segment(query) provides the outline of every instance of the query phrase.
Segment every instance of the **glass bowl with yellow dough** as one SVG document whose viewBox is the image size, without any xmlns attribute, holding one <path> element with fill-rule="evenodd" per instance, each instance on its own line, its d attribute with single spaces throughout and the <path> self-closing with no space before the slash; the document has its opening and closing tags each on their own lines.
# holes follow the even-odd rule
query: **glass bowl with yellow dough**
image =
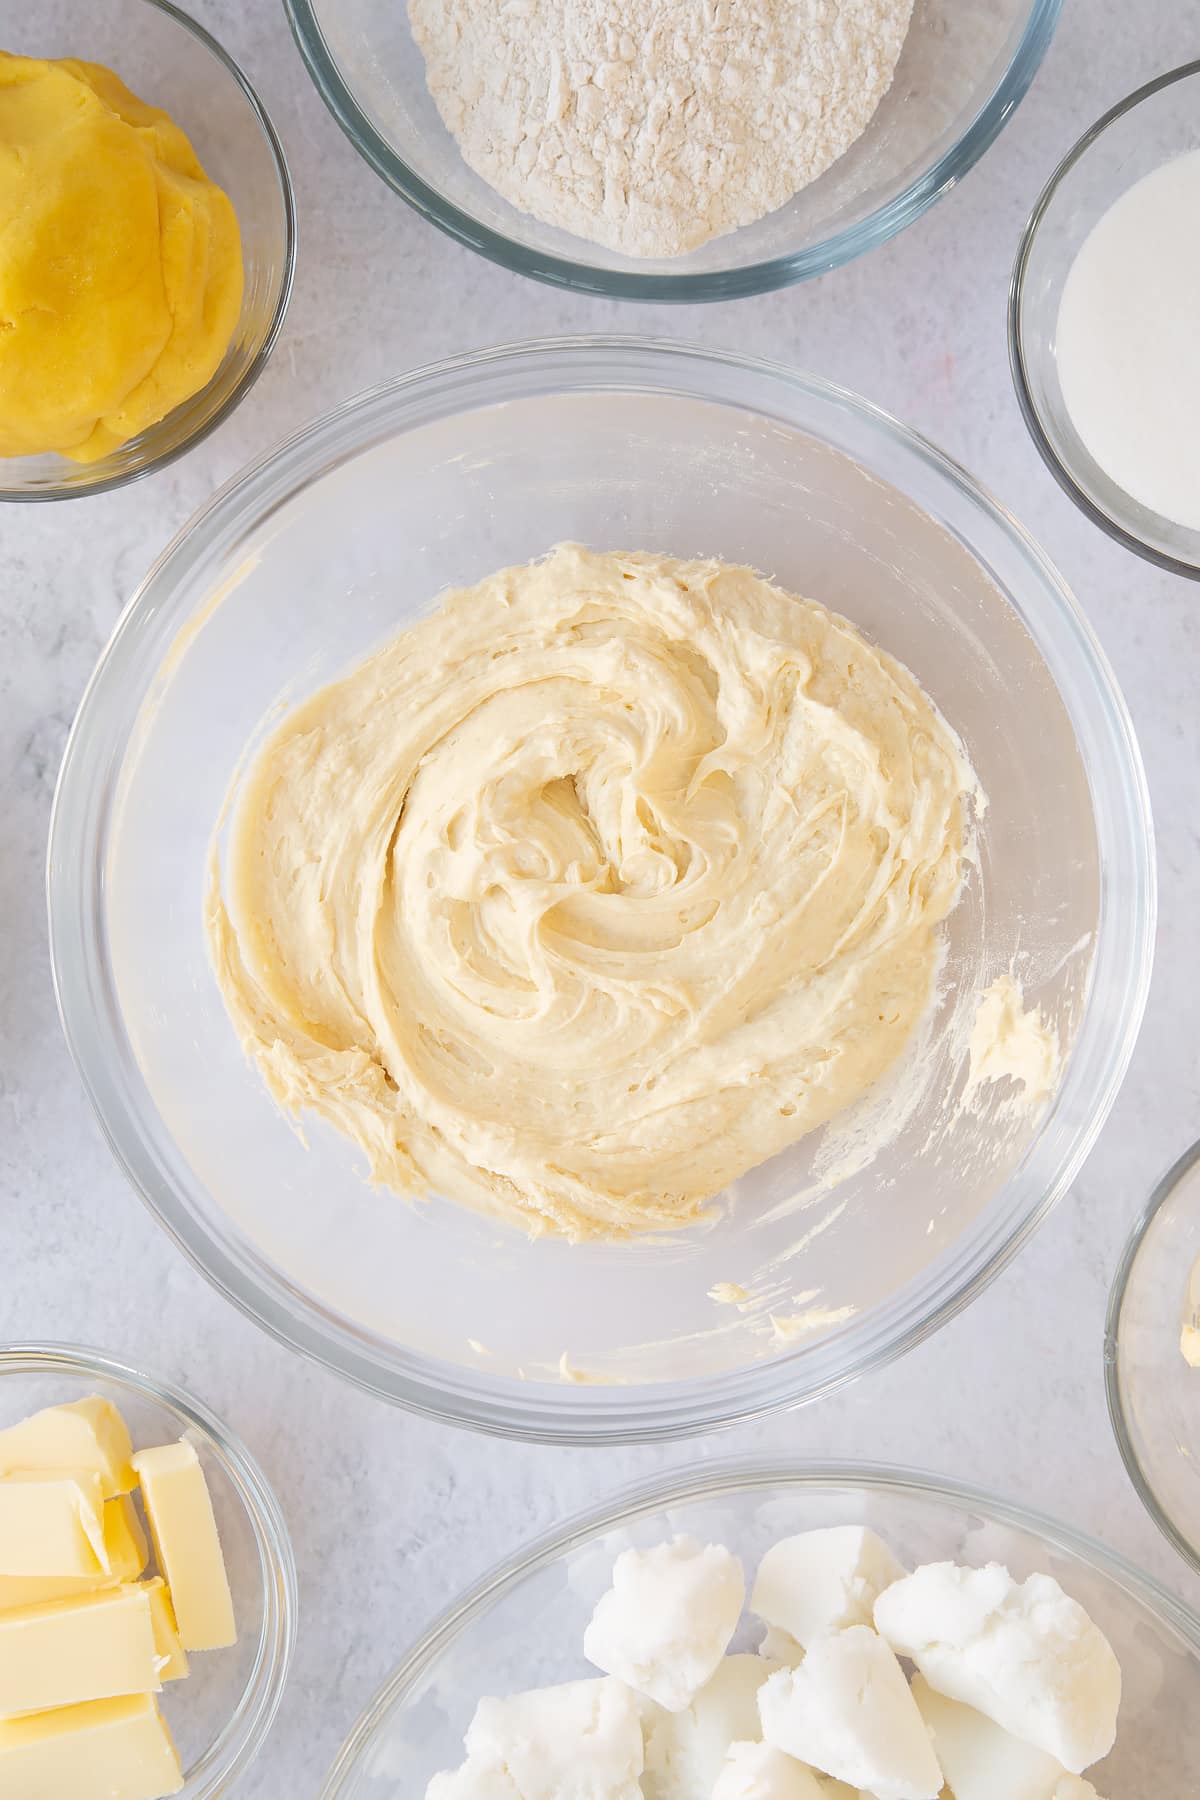
<svg viewBox="0 0 1200 1800">
<path fill-rule="evenodd" d="M 296 1641 L 298 1596 L 294 1558 L 286 1522 L 275 1494 L 247 1447 L 208 1408 L 160 1375 L 138 1369 L 102 1350 L 61 1343 L 0 1344 L 0 1429 L 43 1409 L 97 1396 L 113 1404 L 127 1425 L 135 1450 L 187 1438 L 199 1458 L 211 1498 L 233 1599 L 239 1641 L 232 1648 L 190 1653 L 186 1679 L 166 1682 L 158 1698 L 185 1773 L 178 1800 L 218 1800 L 236 1787 L 262 1749 L 281 1702 Z"/>
<path fill-rule="evenodd" d="M 218 424 L 252 386 L 278 335 L 290 291 L 295 255 L 294 207 L 286 162 L 270 121 L 235 63 L 201 26 L 161 0 L 57 0 L 25 13 L 0 46 L 0 192 L 6 217 L 0 273 L 0 499 L 60 499 L 111 488 L 171 461 Z"/>
<path fill-rule="evenodd" d="M 169 1232 L 224 1293 L 288 1343 L 397 1403 L 499 1432 L 552 1440 L 612 1441 L 680 1435 L 815 1398 L 914 1344 L 968 1301 L 1007 1261 L 1070 1183 L 1111 1104 L 1138 1030 L 1149 972 L 1155 907 L 1150 822 L 1140 759 L 1119 691 L 1082 615 L 1030 539 L 960 470 L 894 420 L 818 379 L 740 357 L 621 338 L 555 340 L 453 359 L 356 400 L 250 468 L 193 521 L 132 600 L 85 697 L 63 765 L 50 840 L 49 883 L 54 974 L 70 1045 L 116 1155 Z M 869 643 L 843 660 L 850 685 L 882 651 L 902 663 L 956 734 L 983 792 L 961 895 L 942 923 L 937 993 L 889 1074 L 859 1102 L 785 1148 L 784 1095 L 737 1178 L 697 1223 L 608 1242 L 537 1236 L 445 1197 L 413 1201 L 369 1180 L 370 1129 L 358 1145 L 308 1106 L 293 1124 L 244 1053 L 209 957 L 214 840 L 225 877 L 240 798 L 254 789 L 254 754 L 283 721 L 431 610 L 440 593 L 538 558 L 562 543 L 757 568 L 788 592 L 843 614 Z M 483 1140 L 559 1103 L 561 1062 L 585 1092 L 590 1054 L 608 1095 L 619 1058 L 592 1011 L 541 1055 L 544 1091 L 518 1028 L 509 1065 L 452 1074 L 461 1119 L 475 1104 Z M 415 863 L 365 976 L 403 998 L 436 981 L 454 925 L 444 866 Z M 509 831 L 514 868 L 579 819 L 563 693 L 549 679 L 527 715 L 549 760 L 532 832 Z M 311 731 L 312 763 L 278 792 L 285 812 L 321 793 L 333 828 L 376 800 L 369 783 L 321 762 L 328 721 Z M 643 914 L 663 955 L 662 1009 L 678 1004 L 670 940 L 693 928 L 662 860 L 621 876 L 626 891 L 658 886 Z M 481 708 L 481 742 L 455 728 L 450 758 L 434 743 L 424 771 L 473 796 L 485 786 L 504 720 Z M 511 646 L 494 588 L 489 602 L 457 601 L 464 653 L 482 681 Z M 374 740 L 402 739 L 407 707 L 445 698 L 420 658 L 364 723 Z M 389 872 L 395 805 L 421 836 L 437 792 L 418 771 L 402 803 L 384 787 L 377 850 Z M 321 913 L 319 859 L 270 853 L 262 875 Z M 1056 1047 L 1053 1077 L 1034 1090 L 988 1059 L 999 1045 Z M 330 967 L 274 1036 L 313 1035 L 346 970 Z M 596 957 L 625 904 L 607 876 L 594 887 Z M 623 713 L 620 675 L 604 689 L 603 728 L 616 740 L 642 717 Z M 716 966 L 692 970 L 710 1022 L 720 1016 L 724 939 Z M 779 816 L 766 814 L 741 835 L 747 861 L 777 842 Z M 679 678 L 704 710 L 711 680 L 684 647 Z M 422 1053 L 441 1054 L 440 1023 L 411 1002 Z M 455 914 L 468 937 L 502 891 L 520 892 L 506 877 L 479 910 Z M 564 1150 L 602 1153 L 604 1130 L 581 1112 L 589 1140 Z M 720 839 L 723 778 L 709 761 L 713 818 Z M 358 1068 L 379 1098 L 389 1078 L 365 1056 Z M 407 928 L 436 924 L 414 956 Z M 653 1184 L 653 1155 L 631 1185 Z"/>
</svg>

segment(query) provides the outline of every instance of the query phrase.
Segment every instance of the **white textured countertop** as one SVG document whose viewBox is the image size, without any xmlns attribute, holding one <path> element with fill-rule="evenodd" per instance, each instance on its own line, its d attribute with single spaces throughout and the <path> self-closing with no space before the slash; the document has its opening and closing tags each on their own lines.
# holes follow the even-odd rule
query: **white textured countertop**
<svg viewBox="0 0 1200 1800">
<path fill-rule="evenodd" d="M 1139 1509 L 1114 1448 L 1104 1407 L 1100 1348 L 1107 1290 L 1121 1242 L 1156 1178 L 1200 1130 L 1196 940 L 1200 590 L 1123 554 L 1081 518 L 1041 466 L 1018 417 L 1006 366 L 1005 296 L 1017 234 L 1044 179 L 1080 130 L 1136 83 L 1195 54 L 1194 33 L 1178 0 L 1069 0 L 1058 41 L 1015 121 L 964 184 L 890 246 L 820 282 L 732 305 L 665 310 L 584 300 L 521 280 L 454 246 L 385 189 L 346 142 L 311 88 L 276 0 L 196 0 L 195 11 L 240 59 L 276 121 L 294 172 L 300 217 L 299 281 L 279 348 L 250 400 L 202 447 L 157 477 L 100 499 L 0 513 L 0 1187 L 0 1339 L 61 1338 L 94 1344 L 175 1377 L 229 1420 L 261 1459 L 288 1513 L 300 1571 L 303 1617 L 294 1675 L 272 1738 L 239 1795 L 310 1796 L 362 1705 L 438 1609 L 489 1564 L 566 1514 L 667 1463 L 767 1450 L 902 1461 L 1001 1489 L 1099 1534 L 1196 1600 L 1200 1591 Z M 346 1387 L 273 1343 L 214 1294 L 173 1249 L 113 1165 L 65 1052 L 52 999 L 43 904 L 43 850 L 55 777 L 70 719 L 96 655 L 143 570 L 195 507 L 246 460 L 356 389 L 450 352 L 520 337 L 595 329 L 669 334 L 797 362 L 862 392 L 921 429 L 961 460 L 1040 538 L 1082 601 L 1118 671 L 1140 735 L 1156 811 L 1162 896 L 1156 979 L 1134 1066 L 1098 1147 L 1071 1194 L 1013 1267 L 963 1316 L 902 1363 L 805 1412 L 666 1451 L 555 1451 L 493 1442 L 412 1419 Z"/>
</svg>

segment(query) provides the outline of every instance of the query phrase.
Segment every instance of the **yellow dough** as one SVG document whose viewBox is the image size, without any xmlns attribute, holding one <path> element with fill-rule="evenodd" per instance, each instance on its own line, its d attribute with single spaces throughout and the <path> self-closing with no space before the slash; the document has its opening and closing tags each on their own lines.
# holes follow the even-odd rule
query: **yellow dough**
<svg viewBox="0 0 1200 1800">
<path fill-rule="evenodd" d="M 0 52 L 0 457 L 58 451 L 78 461 L 93 461 L 145 429 L 206 385 L 221 362 L 241 314 L 243 267 L 237 218 L 228 196 L 207 177 L 185 135 L 166 114 L 141 102 L 107 68 L 73 59 L 51 62 Z"/>
<path fill-rule="evenodd" d="M 223 892 L 215 850 L 206 921 L 220 988 L 243 1041 L 284 1109 L 315 1111 L 359 1145 L 375 1178 L 406 1194 L 439 1193 L 538 1231 L 604 1238 L 688 1224 L 724 1185 L 851 1104 L 897 1059 L 933 995 L 941 922 L 959 895 L 971 771 L 952 732 L 909 673 L 825 607 L 792 597 L 748 569 L 641 554 L 600 554 L 570 545 L 446 597 L 439 609 L 292 711 L 260 750 L 234 796 Z"/>
</svg>

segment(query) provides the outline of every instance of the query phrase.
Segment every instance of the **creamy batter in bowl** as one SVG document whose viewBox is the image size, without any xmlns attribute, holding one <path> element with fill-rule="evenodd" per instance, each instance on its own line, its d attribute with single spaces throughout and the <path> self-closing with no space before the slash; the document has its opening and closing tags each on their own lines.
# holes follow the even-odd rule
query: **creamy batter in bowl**
<svg viewBox="0 0 1200 1800">
<path fill-rule="evenodd" d="M 275 1333 L 373 1389 L 419 1409 L 514 1434 L 585 1440 L 673 1435 L 813 1397 L 913 1343 L 963 1303 L 1009 1256 L 1071 1179 L 1111 1103 L 1141 1018 L 1154 916 L 1149 824 L 1138 755 L 1112 677 L 1072 601 L 1022 532 L 937 452 L 861 402 L 808 378 L 737 358 L 621 340 L 524 346 L 438 366 L 351 405 L 245 474 L 192 525 L 136 597 L 88 693 L 64 767 L 51 845 L 52 932 L 57 979 L 70 1041 L 117 1153 L 161 1218 L 214 1281 Z M 411 1207 L 366 1182 L 362 1156 L 318 1119 L 302 1144 L 243 1057 L 209 965 L 201 908 L 212 832 L 233 773 L 285 714 L 388 640 L 440 591 L 533 559 L 557 541 L 751 565 L 848 617 L 869 642 L 904 664 L 955 728 L 987 799 L 970 878 L 948 920 L 938 993 L 913 1046 L 921 1090 L 886 1080 L 843 1116 L 739 1180 L 702 1226 L 615 1245 L 536 1241 L 444 1199 Z M 1063 1075 L 1049 1103 L 1025 1108 L 1012 1081 L 984 1082 L 969 1099 L 971 1031 L 982 995 L 1009 981 L 1063 1050 Z M 1020 1022 L 1010 987 L 996 1016 Z"/>
<path fill-rule="evenodd" d="M 284 1110 L 325 1118 L 355 1144 L 374 1179 L 409 1197 L 440 1193 L 538 1235 L 609 1241 L 704 1220 L 712 1195 L 859 1101 L 900 1059 L 932 1000 L 944 918 L 959 897 L 976 783 L 955 736 L 906 671 L 828 609 L 792 596 L 747 568 L 563 545 L 536 562 L 506 569 L 441 599 L 436 611 L 286 715 L 233 792 L 225 881 L 215 852 L 206 917 L 214 970 L 242 1042 Z"/>
</svg>

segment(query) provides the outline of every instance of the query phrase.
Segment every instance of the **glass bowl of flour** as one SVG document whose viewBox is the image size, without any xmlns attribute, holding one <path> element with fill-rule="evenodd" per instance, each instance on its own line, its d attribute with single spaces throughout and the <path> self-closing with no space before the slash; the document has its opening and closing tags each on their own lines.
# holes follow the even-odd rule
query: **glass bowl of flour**
<svg viewBox="0 0 1200 1800">
<path fill-rule="evenodd" d="M 1012 278 L 1009 306 L 1010 357 L 1017 397 L 1035 446 L 1059 483 L 1086 515 L 1123 546 L 1176 574 L 1200 580 L 1200 463 L 1193 447 L 1200 402 L 1200 240 L 1193 224 L 1200 211 L 1200 147 L 1196 127 L 1200 98 L 1200 62 L 1194 62 L 1147 83 L 1110 110 L 1075 144 L 1046 185 L 1023 235 Z"/>
<path fill-rule="evenodd" d="M 964 175 L 990 145 L 1030 85 L 1053 34 L 1062 0 L 841 0 L 838 6 L 797 7 L 788 0 L 628 0 L 618 9 L 601 0 L 566 6 L 535 0 L 506 5 L 460 0 L 286 0 L 293 30 L 316 85 L 336 119 L 371 166 L 418 211 L 459 241 L 517 272 L 583 292 L 646 300 L 696 302 L 763 292 L 827 272 L 893 236 Z"/>
<path fill-rule="evenodd" d="M 581 338 L 513 346 L 431 366 L 350 403 L 246 471 L 193 520 L 135 594 L 86 694 L 63 765 L 50 846 L 49 881 L 55 979 L 70 1044 L 115 1153 L 160 1221 L 211 1280 L 271 1332 L 394 1403 L 509 1435 L 580 1443 L 674 1437 L 814 1399 L 916 1343 L 968 1301 L 1008 1260 L 1068 1186 L 1106 1116 L 1134 1045 L 1149 976 L 1155 902 L 1148 803 L 1137 750 L 1120 693 L 1084 618 L 1034 544 L 963 472 L 893 419 L 819 379 L 747 358 L 640 340 Z M 209 948 L 212 849 L 229 849 L 227 800 L 278 721 L 433 609 L 439 595 L 569 544 L 744 565 L 851 621 L 864 657 L 872 644 L 904 665 L 958 736 L 983 795 L 960 897 L 941 926 L 937 986 L 892 1075 L 817 1128 L 733 1179 L 700 1221 L 612 1242 L 537 1236 L 442 1195 L 415 1201 L 369 1178 L 369 1153 L 310 1105 L 289 1120 L 240 1043 Z M 1055 1045 L 1051 1078 L 1034 1091 L 979 1052 L 979 1020 L 996 1043 Z M 390 918 L 420 917 L 447 889 L 422 877 Z M 504 1065 L 479 1085 L 479 1110 L 508 1121 Z M 529 1045 L 513 1040 L 512 1094 L 536 1103 Z M 333 829 L 365 783 L 334 776 Z M 547 783 L 557 817 L 574 817 L 569 779 Z M 293 890 L 318 898 L 305 857 Z M 611 1057 L 602 1033 L 590 1035 L 599 1066 Z M 501 629 L 474 637 L 505 651 Z M 487 779 L 487 744 L 471 753 Z"/>
</svg>

